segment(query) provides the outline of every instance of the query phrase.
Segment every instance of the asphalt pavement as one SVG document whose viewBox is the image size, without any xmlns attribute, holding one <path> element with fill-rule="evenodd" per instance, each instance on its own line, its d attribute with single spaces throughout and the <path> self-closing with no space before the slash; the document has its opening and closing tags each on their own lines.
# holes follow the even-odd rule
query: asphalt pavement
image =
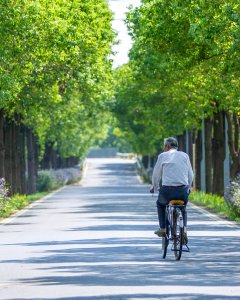
<svg viewBox="0 0 240 300">
<path fill-rule="evenodd" d="M 240 226 L 224 220 L 192 205 L 188 206 L 188 229 L 190 253 L 183 253 L 181 261 L 175 261 L 173 252 L 169 251 L 165 260 L 161 256 L 161 240 L 152 233 L 158 226 L 155 203 L 156 199 L 149 194 L 149 185 L 141 183 L 137 177 L 133 161 L 122 159 L 89 159 L 82 181 L 78 184 L 67 186 L 37 202 L 27 209 L 1 223 L 0 228 L 0 299 L 23 300 L 27 299 L 82 300 L 98 300 L 185 299 L 240 299 Z"/>
</svg>

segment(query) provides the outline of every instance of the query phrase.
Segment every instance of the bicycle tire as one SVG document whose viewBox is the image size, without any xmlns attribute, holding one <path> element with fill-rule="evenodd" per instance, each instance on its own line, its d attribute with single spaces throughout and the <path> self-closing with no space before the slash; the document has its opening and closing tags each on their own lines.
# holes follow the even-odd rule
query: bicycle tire
<svg viewBox="0 0 240 300">
<path fill-rule="evenodd" d="M 169 242 L 169 226 L 170 225 L 166 226 L 166 233 L 164 237 L 162 237 L 162 257 L 165 259 L 166 258 L 167 250 Z"/>
<path fill-rule="evenodd" d="M 182 223 L 181 225 L 183 219 L 181 210 L 178 208 L 177 207 L 174 211 L 173 218 L 173 248 L 176 260 L 180 260 L 181 259 L 183 243 L 183 228 Z"/>
</svg>

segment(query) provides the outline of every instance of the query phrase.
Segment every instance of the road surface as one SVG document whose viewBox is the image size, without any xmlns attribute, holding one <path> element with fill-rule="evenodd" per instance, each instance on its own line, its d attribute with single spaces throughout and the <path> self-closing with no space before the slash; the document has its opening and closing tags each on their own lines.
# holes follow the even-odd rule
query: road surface
<svg viewBox="0 0 240 300">
<path fill-rule="evenodd" d="M 90 159 L 83 179 L 79 185 L 68 186 L 38 202 L 29 209 L 6 221 L 0 225 L 1 246 L 0 251 L 0 299 L 32 299 L 45 299 L 66 300 L 73 299 L 98 300 L 183 299 L 240 299 L 240 228 L 193 206 L 189 206 L 189 239 L 190 253 L 183 253 L 181 261 L 175 261 L 173 253 L 169 253 L 165 260 L 161 259 L 160 240 L 152 233 L 157 227 L 157 218 L 155 204 L 156 199 L 148 193 L 149 186 L 139 182 L 132 161 L 120 159 Z"/>
</svg>

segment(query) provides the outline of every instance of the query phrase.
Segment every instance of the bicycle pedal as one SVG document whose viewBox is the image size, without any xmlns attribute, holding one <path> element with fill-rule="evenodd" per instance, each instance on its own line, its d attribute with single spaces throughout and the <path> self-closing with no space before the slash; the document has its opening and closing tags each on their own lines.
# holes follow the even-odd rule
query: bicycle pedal
<svg viewBox="0 0 240 300">
<path fill-rule="evenodd" d="M 182 246 L 188 248 L 186 249 L 182 249 L 183 252 L 190 252 L 190 247 L 189 249 L 188 245 L 184 245 Z"/>
</svg>

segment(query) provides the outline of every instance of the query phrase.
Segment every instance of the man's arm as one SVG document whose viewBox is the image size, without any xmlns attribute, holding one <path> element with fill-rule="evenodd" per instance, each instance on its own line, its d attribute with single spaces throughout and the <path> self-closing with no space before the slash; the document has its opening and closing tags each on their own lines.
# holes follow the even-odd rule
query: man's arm
<svg viewBox="0 0 240 300">
<path fill-rule="evenodd" d="M 161 155 L 160 156 L 159 154 L 158 159 L 155 165 L 152 176 L 152 184 L 155 192 L 156 191 L 157 191 L 159 187 L 159 183 L 162 175 L 162 170 Z"/>
</svg>

